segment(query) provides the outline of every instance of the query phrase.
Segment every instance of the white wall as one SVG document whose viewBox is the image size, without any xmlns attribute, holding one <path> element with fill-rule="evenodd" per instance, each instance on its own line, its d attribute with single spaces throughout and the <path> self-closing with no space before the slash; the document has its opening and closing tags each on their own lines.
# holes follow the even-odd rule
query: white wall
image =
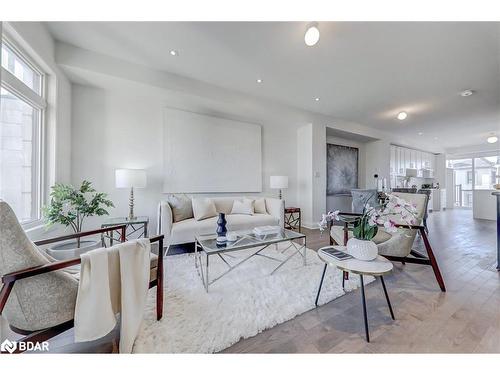
<svg viewBox="0 0 500 375">
<path fill-rule="evenodd" d="M 375 188 L 375 182 L 374 175 L 377 174 L 379 178 L 385 178 L 390 182 L 390 150 L 391 140 L 387 138 L 366 143 L 365 149 L 366 155 L 365 184 L 365 188 Z"/>
<path fill-rule="evenodd" d="M 73 108 L 72 157 L 72 182 L 77 186 L 84 178 L 92 181 L 98 190 L 107 192 L 117 207 L 110 214 L 122 217 L 127 214 L 128 191 L 116 189 L 114 185 L 114 170 L 118 168 L 143 168 L 147 169 L 148 183 L 147 189 L 135 190 L 136 214 L 150 216 L 152 229 L 156 227 L 156 205 L 162 197 L 163 179 L 163 109 L 173 104 L 169 99 L 158 99 L 79 85 L 73 85 L 72 104 Z M 263 136 L 263 193 L 259 195 L 276 196 L 277 192 L 269 189 L 269 176 L 276 174 L 289 176 L 289 189 L 284 190 L 284 197 L 288 205 L 297 205 L 297 174 L 296 133 L 298 127 L 288 117 L 282 118 L 277 114 L 267 114 L 259 113 L 257 122 L 262 124 Z M 98 225 L 102 219 L 96 218 L 88 221 L 88 227 Z M 190 102 L 184 105 L 189 107 Z"/>
</svg>

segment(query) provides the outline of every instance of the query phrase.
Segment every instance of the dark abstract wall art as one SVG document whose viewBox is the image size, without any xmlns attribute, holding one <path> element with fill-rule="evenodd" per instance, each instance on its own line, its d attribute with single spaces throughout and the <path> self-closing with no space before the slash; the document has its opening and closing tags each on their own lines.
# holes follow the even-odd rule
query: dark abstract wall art
<svg viewBox="0 0 500 375">
<path fill-rule="evenodd" d="M 358 156 L 359 152 L 358 148 L 332 144 L 327 144 L 327 195 L 350 195 L 351 189 L 355 189 L 358 188 Z"/>
</svg>

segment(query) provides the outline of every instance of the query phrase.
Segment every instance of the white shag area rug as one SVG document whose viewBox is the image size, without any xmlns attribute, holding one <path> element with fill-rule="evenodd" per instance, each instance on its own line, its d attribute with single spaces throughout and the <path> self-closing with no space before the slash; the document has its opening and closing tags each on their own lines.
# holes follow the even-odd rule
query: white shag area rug
<svg viewBox="0 0 500 375">
<path fill-rule="evenodd" d="M 243 338 L 248 338 L 276 325 L 289 320 L 313 308 L 324 264 L 318 257 L 315 251 L 307 249 L 307 266 L 303 266 L 302 257 L 297 254 L 271 277 L 270 272 L 279 264 L 272 260 L 257 256 L 252 258 L 211 285 L 207 294 L 195 268 L 194 254 L 183 254 L 165 257 L 164 313 L 161 321 L 156 320 L 155 288 L 150 289 L 144 323 L 135 343 L 133 353 L 214 353 L 229 347 Z M 324 304 L 345 294 L 342 288 L 342 272 L 330 266 L 327 270 L 318 304 Z M 210 256 L 210 274 L 212 278 L 225 271 L 227 267 L 218 256 Z M 264 250 L 264 254 L 278 258 L 283 258 L 293 250 L 280 254 L 287 244 L 283 242 L 277 250 L 272 246 Z M 344 284 L 347 292 L 359 287 L 359 276 L 350 273 L 350 279 Z M 231 265 L 248 255 L 251 250 L 230 253 L 237 258 L 227 258 Z M 373 277 L 365 277 L 365 283 L 373 282 Z"/>
</svg>

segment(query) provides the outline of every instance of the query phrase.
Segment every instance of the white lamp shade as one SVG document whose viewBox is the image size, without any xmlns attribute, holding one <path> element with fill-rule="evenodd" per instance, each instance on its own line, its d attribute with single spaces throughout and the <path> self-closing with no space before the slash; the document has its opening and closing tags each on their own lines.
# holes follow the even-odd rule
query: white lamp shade
<svg viewBox="0 0 500 375">
<path fill-rule="evenodd" d="M 270 187 L 274 189 L 283 189 L 288 188 L 288 176 L 271 176 L 270 179 Z"/>
<path fill-rule="evenodd" d="M 146 171 L 141 169 L 117 169 L 115 172 L 115 184 L 116 188 L 146 188 Z"/>
</svg>

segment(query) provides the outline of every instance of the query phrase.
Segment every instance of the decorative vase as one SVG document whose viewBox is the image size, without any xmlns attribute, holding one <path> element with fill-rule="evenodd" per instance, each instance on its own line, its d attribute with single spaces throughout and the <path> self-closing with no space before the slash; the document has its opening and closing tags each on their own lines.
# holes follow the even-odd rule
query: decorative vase
<svg viewBox="0 0 500 375">
<path fill-rule="evenodd" d="M 226 243 L 227 239 L 226 236 L 227 230 L 226 226 L 227 222 L 225 218 L 225 214 L 220 212 L 218 217 L 217 224 L 217 228 L 216 232 L 217 234 L 217 238 L 216 242 L 222 244 L 222 243 Z"/>
<path fill-rule="evenodd" d="M 373 241 L 369 240 L 361 240 L 353 237 L 348 240 L 347 245 L 347 252 L 355 258 L 361 260 L 368 261 L 376 259 L 378 252 L 377 245 Z"/>
</svg>

